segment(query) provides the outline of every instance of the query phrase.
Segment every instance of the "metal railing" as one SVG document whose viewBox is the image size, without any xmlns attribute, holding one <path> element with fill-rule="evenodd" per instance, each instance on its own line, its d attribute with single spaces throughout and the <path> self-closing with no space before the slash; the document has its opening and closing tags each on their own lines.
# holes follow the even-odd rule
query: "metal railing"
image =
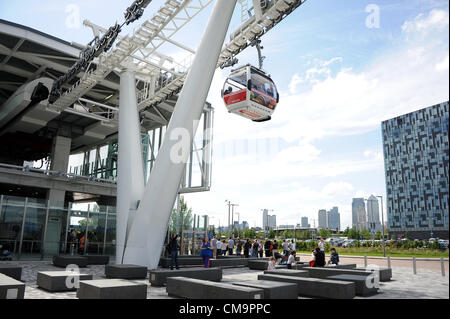
<svg viewBox="0 0 450 319">
<path fill-rule="evenodd" d="M 60 177 L 68 179 L 70 181 L 80 181 L 95 182 L 112 184 L 116 184 L 116 181 L 114 180 L 99 178 L 88 176 L 79 175 L 71 173 L 65 173 L 60 171 L 56 171 L 41 169 L 34 168 L 27 166 L 20 166 L 8 164 L 0 163 L 0 168 L 5 168 L 19 170 L 25 172 L 30 172 L 37 173 L 53 177 Z"/>
</svg>

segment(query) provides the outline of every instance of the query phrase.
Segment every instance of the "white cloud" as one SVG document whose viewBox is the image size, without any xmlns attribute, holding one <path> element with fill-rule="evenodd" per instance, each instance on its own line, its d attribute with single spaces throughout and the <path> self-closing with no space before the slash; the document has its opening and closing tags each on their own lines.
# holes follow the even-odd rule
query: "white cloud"
<svg viewBox="0 0 450 319">
<path fill-rule="evenodd" d="M 402 31 L 406 33 L 422 33 L 422 34 L 430 32 L 434 29 L 443 30 L 448 26 L 449 22 L 449 16 L 447 11 L 441 10 L 433 9 L 435 10 L 431 10 L 427 17 L 424 17 L 424 14 L 419 14 L 414 20 L 410 21 L 406 21 L 402 26 Z"/>
</svg>

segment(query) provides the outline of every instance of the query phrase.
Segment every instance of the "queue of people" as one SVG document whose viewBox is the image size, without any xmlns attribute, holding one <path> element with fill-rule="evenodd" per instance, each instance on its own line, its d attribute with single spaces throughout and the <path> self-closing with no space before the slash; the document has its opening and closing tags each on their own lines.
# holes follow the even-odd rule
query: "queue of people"
<svg viewBox="0 0 450 319">
<path fill-rule="evenodd" d="M 235 249 L 237 256 L 241 256 L 242 251 L 245 258 L 253 257 L 254 258 L 262 258 L 264 254 L 269 258 L 268 265 L 268 270 L 275 269 L 278 264 L 286 264 L 288 269 L 292 269 L 292 266 L 297 263 L 295 242 L 292 240 L 291 242 L 284 240 L 280 244 L 275 240 L 270 240 L 266 237 L 264 242 L 255 238 L 252 242 L 250 239 L 241 240 L 240 238 L 233 239 L 231 236 L 228 240 L 224 240 L 217 239 L 215 235 L 211 240 L 206 236 L 203 240 L 200 246 L 200 255 L 203 260 L 203 267 L 208 268 L 210 259 L 223 255 L 233 255 Z M 309 267 L 316 267 L 335 266 L 339 264 L 339 256 L 335 248 L 332 248 L 330 258 L 327 263 L 325 260 L 325 255 L 323 237 L 316 248 L 312 252 L 312 258 L 309 262 Z M 171 259 L 170 269 L 173 270 L 174 266 L 179 270 L 178 261 L 178 252 L 179 248 L 178 241 L 178 234 L 173 234 L 167 246 Z M 281 254 L 279 248 L 283 249 Z"/>
</svg>

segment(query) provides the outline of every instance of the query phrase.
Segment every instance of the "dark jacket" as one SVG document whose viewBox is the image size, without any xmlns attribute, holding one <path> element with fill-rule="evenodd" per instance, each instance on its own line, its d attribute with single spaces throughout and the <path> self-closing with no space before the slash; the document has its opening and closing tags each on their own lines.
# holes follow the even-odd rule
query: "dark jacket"
<svg viewBox="0 0 450 319">
<path fill-rule="evenodd" d="M 315 262 L 314 267 L 324 267 L 325 265 L 325 256 L 324 252 L 320 251 L 321 252 L 316 252 L 315 256 L 316 258 Z"/>
<path fill-rule="evenodd" d="M 338 265 L 339 263 L 339 256 L 337 252 L 333 252 L 335 253 L 332 253 L 330 257 L 331 257 L 330 260 L 331 258 L 331 263 L 334 264 Z"/>
<path fill-rule="evenodd" d="M 179 250 L 179 246 L 177 240 L 178 236 L 174 236 L 176 237 L 171 238 L 169 243 L 168 245 L 168 249 L 171 253 L 173 251 L 177 251 Z"/>
</svg>

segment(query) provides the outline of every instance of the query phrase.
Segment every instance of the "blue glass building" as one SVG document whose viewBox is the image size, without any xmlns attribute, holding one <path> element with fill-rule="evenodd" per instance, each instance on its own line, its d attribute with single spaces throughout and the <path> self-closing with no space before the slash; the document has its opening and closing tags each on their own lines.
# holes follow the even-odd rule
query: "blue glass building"
<svg viewBox="0 0 450 319">
<path fill-rule="evenodd" d="M 427 239 L 431 237 L 437 237 L 443 239 L 449 239 L 449 210 L 448 206 L 449 192 L 449 141 L 448 137 L 449 121 L 449 101 L 432 106 L 388 120 L 382 122 L 382 130 L 387 198 L 387 207 L 389 236 L 402 237 L 407 234 L 410 239 Z"/>
</svg>

